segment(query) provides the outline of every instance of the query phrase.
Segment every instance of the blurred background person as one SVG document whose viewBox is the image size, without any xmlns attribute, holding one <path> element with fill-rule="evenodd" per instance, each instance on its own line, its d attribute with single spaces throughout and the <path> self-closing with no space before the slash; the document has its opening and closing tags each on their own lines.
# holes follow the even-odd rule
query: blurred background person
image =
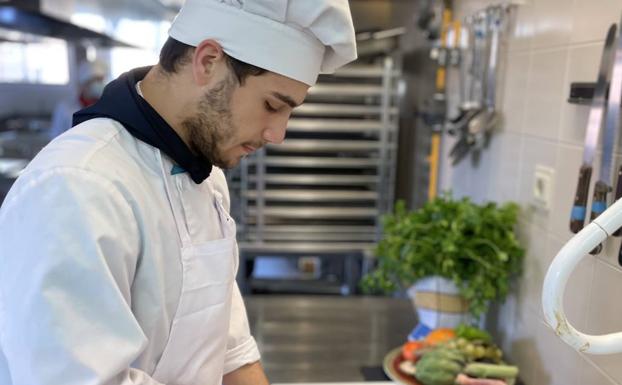
<svg viewBox="0 0 622 385">
<path fill-rule="evenodd" d="M 50 130 L 50 136 L 52 139 L 72 127 L 72 118 L 74 113 L 83 108 L 89 107 L 99 100 L 104 88 L 108 74 L 108 66 L 100 60 L 90 61 L 85 60 L 81 62 L 78 68 L 78 87 L 77 94 L 70 100 L 61 100 L 56 106 L 53 112 Z"/>
</svg>

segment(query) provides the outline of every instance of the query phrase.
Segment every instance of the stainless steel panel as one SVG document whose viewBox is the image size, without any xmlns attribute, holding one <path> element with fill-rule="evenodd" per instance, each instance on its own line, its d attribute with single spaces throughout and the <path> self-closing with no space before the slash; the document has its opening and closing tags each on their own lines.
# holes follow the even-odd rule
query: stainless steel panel
<svg viewBox="0 0 622 385">
<path fill-rule="evenodd" d="M 351 151 L 363 151 L 378 150 L 381 144 L 377 141 L 359 140 L 319 140 L 297 139 L 289 139 L 281 144 L 275 145 L 268 145 L 268 148 L 273 151 L 288 152 L 288 151 L 295 152 L 313 151 L 318 152 L 326 151 L 328 152 Z"/>
<path fill-rule="evenodd" d="M 331 208 L 309 207 L 265 207 L 263 211 L 264 217 L 272 217 L 302 219 L 363 219 L 368 218 L 373 219 L 378 216 L 378 211 L 374 208 Z M 257 215 L 258 209 L 253 206 L 248 206 L 248 213 L 251 217 Z"/>
<path fill-rule="evenodd" d="M 336 175 L 305 175 L 273 174 L 267 174 L 263 179 L 266 183 L 271 184 L 296 185 L 332 185 L 343 186 L 366 185 L 378 183 L 378 176 L 373 175 L 369 176 Z M 256 183 L 259 178 L 253 175 L 254 176 L 249 176 L 249 180 Z"/>
<path fill-rule="evenodd" d="M 348 133 L 374 133 L 383 129 L 383 125 L 381 121 L 373 120 L 351 119 L 322 119 L 316 118 L 312 119 L 298 118 L 292 118 L 288 123 L 288 131 L 293 132 L 326 132 L 335 133 L 339 132 Z M 389 129 L 395 129 L 394 125 L 387 128 Z"/>
<path fill-rule="evenodd" d="M 416 323 L 416 317 L 409 300 L 380 297 L 272 296 L 252 295 L 245 298 L 251 329 L 262 353 L 262 363 L 272 383 L 364 381 L 361 368 L 365 366 L 380 367 L 386 353 L 404 342 L 408 333 Z"/>
<path fill-rule="evenodd" d="M 264 162 L 265 166 L 291 167 L 330 168 L 356 168 L 377 167 L 379 163 L 379 159 L 375 158 L 351 158 L 329 157 L 305 157 L 283 156 L 266 156 Z M 255 159 L 249 159 L 247 164 L 256 164 Z"/>
<path fill-rule="evenodd" d="M 381 66 L 366 66 L 362 65 L 360 66 L 348 66 L 340 68 L 335 71 L 334 76 L 341 77 L 347 77 L 370 78 L 381 78 L 384 74 L 384 68 Z M 399 76 L 399 71 L 394 70 L 391 74 L 393 76 Z"/>
<path fill-rule="evenodd" d="M 381 115 L 383 111 L 381 106 L 373 105 L 354 105 L 319 103 L 305 103 L 293 110 L 292 116 L 304 115 L 309 116 L 358 116 Z M 388 110 L 390 114 L 396 115 L 398 111 L 397 107 L 392 107 Z"/>
<path fill-rule="evenodd" d="M 375 234 L 358 234 L 336 233 L 279 233 L 264 231 L 263 239 L 267 241 L 341 241 L 354 242 L 352 241 L 361 242 L 375 242 Z M 247 234 L 248 241 L 254 241 L 258 240 L 257 235 L 252 233 Z"/>
<path fill-rule="evenodd" d="M 248 242 L 240 242 L 239 245 L 241 251 L 253 254 L 271 253 L 277 250 L 281 253 L 342 253 L 369 252 L 375 248 L 376 243 L 366 242 L 280 242 L 264 242 L 260 243 Z"/>
<path fill-rule="evenodd" d="M 334 233 L 368 233 L 370 234 L 375 232 L 375 226 L 347 226 L 325 225 L 320 226 L 308 225 L 286 225 L 282 226 L 276 225 L 266 225 L 264 229 L 268 232 L 279 232 L 283 233 L 294 232 L 319 233 L 327 232 Z M 250 226 L 249 231 L 254 231 L 256 227 Z"/>
<path fill-rule="evenodd" d="M 383 91 L 382 85 L 348 84 L 340 83 L 338 84 L 317 84 L 309 89 L 308 94 L 310 96 L 381 96 Z"/>
<path fill-rule="evenodd" d="M 322 201 L 344 201 L 348 202 L 361 201 L 367 201 L 376 200 L 378 197 L 378 193 L 373 191 L 336 191 L 314 190 L 300 190 L 265 190 L 263 193 L 263 197 L 267 200 L 290 201 L 294 201 L 298 202 L 303 201 L 311 201 L 315 202 Z M 258 192 L 254 190 L 249 190 L 242 194 L 247 198 L 254 199 L 258 196 Z"/>
</svg>

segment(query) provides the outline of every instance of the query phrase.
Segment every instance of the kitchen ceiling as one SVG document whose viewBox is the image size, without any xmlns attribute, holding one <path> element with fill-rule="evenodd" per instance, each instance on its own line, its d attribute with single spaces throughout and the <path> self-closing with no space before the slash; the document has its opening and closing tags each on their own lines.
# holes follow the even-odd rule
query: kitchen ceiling
<svg viewBox="0 0 622 385">
<path fill-rule="evenodd" d="M 350 0 L 350 5 L 356 31 L 358 32 L 365 31 L 384 30 L 403 26 L 413 22 L 413 16 L 418 5 L 418 1 L 410 0 Z M 184 0 L 139 0 L 143 2 L 151 1 L 170 9 L 178 10 L 184 2 Z M 123 2 L 123 0 L 113 0 L 117 2 Z"/>
<path fill-rule="evenodd" d="M 33 23 L 29 25 L 47 25 L 55 21 L 58 26 L 53 30 L 61 30 L 62 21 L 70 22 L 65 26 L 88 35 L 89 30 L 93 29 L 101 34 L 114 34 L 114 22 L 122 19 L 151 20 L 172 20 L 177 10 L 183 4 L 184 0 L 0 0 L 0 5 L 5 1 L 21 4 L 33 4 L 34 9 L 40 10 L 34 15 L 44 18 L 47 23 Z M 416 10 L 418 2 L 411 0 L 351 0 L 350 2 L 355 28 L 358 33 L 363 32 L 386 30 L 413 24 L 413 15 Z M 93 21 L 98 17 L 103 21 L 99 24 Z M 45 31 L 30 31 L 34 33 L 45 34 Z M 103 20 L 113 21 L 107 24 Z M 71 24 L 79 24 L 78 28 Z M 72 36 L 81 35 L 76 32 Z"/>
<path fill-rule="evenodd" d="M 39 0 L 41 3 L 41 9 L 46 13 L 67 20 L 69 16 L 78 13 L 92 13 L 100 15 L 112 20 L 118 19 L 122 17 L 136 19 L 168 19 L 174 16 L 172 12 L 156 0 L 52 0 Z"/>
</svg>

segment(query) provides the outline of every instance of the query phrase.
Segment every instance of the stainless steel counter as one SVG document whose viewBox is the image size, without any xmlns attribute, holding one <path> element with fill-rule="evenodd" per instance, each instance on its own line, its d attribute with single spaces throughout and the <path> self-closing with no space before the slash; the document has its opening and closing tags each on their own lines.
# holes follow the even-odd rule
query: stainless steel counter
<svg viewBox="0 0 622 385">
<path fill-rule="evenodd" d="M 405 300 L 380 297 L 284 296 L 253 296 L 245 297 L 253 335 L 257 340 L 262 356 L 262 361 L 271 383 L 337 382 L 362 381 L 370 378 L 370 373 L 378 375 L 385 355 L 391 349 L 402 344 L 415 323 L 416 318 L 409 301 Z M 362 371 L 366 367 L 366 377 Z"/>
</svg>

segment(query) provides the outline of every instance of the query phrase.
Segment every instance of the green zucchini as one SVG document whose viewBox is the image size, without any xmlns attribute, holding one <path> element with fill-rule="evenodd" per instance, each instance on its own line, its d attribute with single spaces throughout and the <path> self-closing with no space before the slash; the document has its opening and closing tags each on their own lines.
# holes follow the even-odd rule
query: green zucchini
<svg viewBox="0 0 622 385">
<path fill-rule="evenodd" d="M 501 365 L 481 363 L 471 363 L 466 366 L 464 371 L 467 375 L 478 378 L 494 378 L 503 379 L 516 378 L 518 375 L 518 367 L 514 366 L 506 365 Z"/>
</svg>

